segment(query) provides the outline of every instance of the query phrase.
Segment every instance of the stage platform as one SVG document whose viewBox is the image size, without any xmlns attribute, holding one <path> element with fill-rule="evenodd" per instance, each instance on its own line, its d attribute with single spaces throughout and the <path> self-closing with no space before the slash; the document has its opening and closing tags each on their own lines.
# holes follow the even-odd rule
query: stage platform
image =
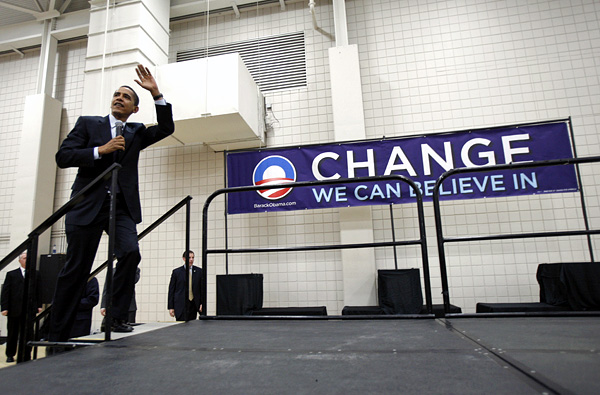
<svg viewBox="0 0 600 395">
<path fill-rule="evenodd" d="M 111 332 L 111 339 L 116 340 L 136 335 L 138 335 L 152 331 L 184 323 L 183 321 L 170 321 L 168 322 L 156 322 L 148 323 L 132 324 L 135 328 L 133 332 L 123 333 Z M 74 341 L 86 341 L 97 342 L 105 340 L 105 332 L 98 332 L 90 335 L 72 339 Z"/>
<path fill-rule="evenodd" d="M 252 319 L 236 320 L 208 319 L 173 325 L 139 334 L 0 369 L 0 388 L 3 393 L 90 394 L 185 393 L 236 394 L 342 394 L 355 393 L 508 394 L 561 393 L 600 394 L 600 317 L 453 317 L 449 318 L 393 319 Z"/>
</svg>

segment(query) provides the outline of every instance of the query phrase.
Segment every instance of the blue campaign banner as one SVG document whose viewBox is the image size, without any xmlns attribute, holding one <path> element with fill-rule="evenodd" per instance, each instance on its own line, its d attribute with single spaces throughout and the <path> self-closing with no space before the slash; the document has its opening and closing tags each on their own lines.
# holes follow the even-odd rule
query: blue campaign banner
<svg viewBox="0 0 600 395">
<path fill-rule="evenodd" d="M 455 168 L 573 158 L 567 123 L 563 122 L 552 123 L 506 127 L 412 137 L 288 148 L 233 152 L 227 154 L 228 187 L 271 185 L 280 185 L 292 182 L 354 178 L 395 174 L 405 176 L 416 182 L 426 200 L 431 200 L 436 180 L 446 171 Z M 394 180 L 386 181 L 271 189 L 228 194 L 228 214 L 284 210 L 295 210 L 415 202 L 415 193 L 407 183 Z M 469 199 L 578 191 L 574 165 L 563 165 L 455 175 L 445 180 L 440 189 L 440 199 Z"/>
</svg>

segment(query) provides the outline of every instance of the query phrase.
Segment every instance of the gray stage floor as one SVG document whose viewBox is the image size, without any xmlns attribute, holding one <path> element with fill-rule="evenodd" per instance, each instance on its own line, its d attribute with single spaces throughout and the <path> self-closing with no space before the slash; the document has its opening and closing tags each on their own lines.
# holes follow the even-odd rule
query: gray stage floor
<svg viewBox="0 0 600 395">
<path fill-rule="evenodd" d="M 491 393 L 498 394 L 560 393 L 599 394 L 600 387 L 600 317 L 390 319 L 376 320 L 204 320 L 175 325 L 7 368 L 0 370 L 0 390 L 4 393 L 91 393 L 132 394 L 145 393 L 178 394 L 182 393 L 277 394 L 420 393 L 447 394 Z"/>
</svg>

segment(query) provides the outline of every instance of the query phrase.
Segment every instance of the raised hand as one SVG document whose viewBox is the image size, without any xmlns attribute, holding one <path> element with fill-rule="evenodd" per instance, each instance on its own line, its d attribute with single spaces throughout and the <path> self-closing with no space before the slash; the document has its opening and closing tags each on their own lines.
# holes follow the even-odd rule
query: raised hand
<svg viewBox="0 0 600 395">
<path fill-rule="evenodd" d="M 157 84 L 149 69 L 144 66 L 139 64 L 136 69 L 136 73 L 137 73 L 139 80 L 136 79 L 135 81 L 138 85 L 147 90 L 151 93 L 153 97 L 160 94 Z"/>
</svg>

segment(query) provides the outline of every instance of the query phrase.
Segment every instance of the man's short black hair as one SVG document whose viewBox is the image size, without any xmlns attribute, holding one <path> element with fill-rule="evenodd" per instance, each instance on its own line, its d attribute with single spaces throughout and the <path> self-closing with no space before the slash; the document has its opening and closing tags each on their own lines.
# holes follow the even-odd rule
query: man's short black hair
<svg viewBox="0 0 600 395">
<path fill-rule="evenodd" d="M 183 253 L 182 257 L 185 258 L 190 255 L 188 254 L 190 253 L 194 254 L 195 257 L 195 253 L 191 250 L 187 250 Z"/>
<path fill-rule="evenodd" d="M 134 89 L 129 86 L 125 85 L 120 86 L 123 87 L 124 87 L 132 91 L 133 92 L 134 100 L 134 105 L 137 106 L 139 105 L 139 98 L 137 94 Z"/>
</svg>

